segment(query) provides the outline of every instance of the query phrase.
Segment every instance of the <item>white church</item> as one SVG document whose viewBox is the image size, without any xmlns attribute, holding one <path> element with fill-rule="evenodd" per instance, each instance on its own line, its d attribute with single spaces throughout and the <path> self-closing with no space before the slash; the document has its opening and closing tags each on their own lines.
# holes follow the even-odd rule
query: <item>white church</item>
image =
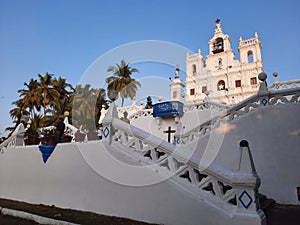
<svg viewBox="0 0 300 225">
<path fill-rule="evenodd" d="M 214 36 L 208 41 L 209 49 L 209 54 L 204 58 L 200 50 L 195 54 L 191 55 L 187 53 L 186 60 L 186 78 L 185 83 L 178 77 L 170 84 L 171 88 L 171 100 L 184 102 L 188 104 L 203 102 L 208 96 L 211 101 L 218 102 L 225 104 L 235 104 L 256 93 L 259 87 L 257 75 L 264 71 L 262 62 L 261 53 L 262 46 L 257 33 L 254 34 L 254 37 L 246 40 L 241 39 L 240 37 L 238 51 L 239 51 L 240 60 L 236 60 L 234 51 L 231 48 L 231 40 L 229 35 L 223 33 L 219 18 L 216 21 L 216 28 L 214 32 Z M 186 94 L 184 94 L 184 87 L 186 84 Z"/>
<path fill-rule="evenodd" d="M 200 50 L 197 54 L 186 56 L 186 78 L 184 82 L 177 67 L 175 77 L 170 82 L 170 101 L 163 101 L 160 97 L 154 107 L 146 110 L 142 104 L 123 107 L 117 107 L 113 96 L 108 109 L 101 118 L 101 139 L 89 140 L 86 135 L 85 139 L 79 142 L 74 139 L 69 143 L 60 143 L 52 147 L 40 145 L 24 146 L 23 133 L 25 127 L 21 123 L 9 138 L 0 145 L 0 197 L 31 203 L 51 205 L 128 218 L 151 223 L 171 225 L 194 225 L 198 224 L 217 225 L 265 225 L 269 223 L 266 217 L 266 199 L 272 199 L 280 204 L 300 205 L 300 159 L 299 155 L 300 137 L 300 87 L 300 80 L 278 82 L 278 73 L 274 73 L 274 83 L 268 86 L 266 82 L 267 76 L 264 72 L 261 55 L 261 44 L 256 33 L 253 38 L 239 41 L 240 60 L 236 60 L 229 36 L 223 33 L 220 22 L 216 19 L 216 27 L 213 36 L 209 42 L 209 54 L 204 58 Z M 66 133 L 74 135 L 81 130 L 69 123 L 68 114 L 65 114 Z M 125 111 L 129 114 L 127 119 L 122 118 Z"/>
</svg>

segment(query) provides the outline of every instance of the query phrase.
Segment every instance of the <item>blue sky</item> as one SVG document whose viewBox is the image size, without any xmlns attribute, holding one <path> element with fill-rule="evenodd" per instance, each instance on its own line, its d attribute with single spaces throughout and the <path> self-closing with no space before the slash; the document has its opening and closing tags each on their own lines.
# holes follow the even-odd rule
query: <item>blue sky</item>
<svg viewBox="0 0 300 225">
<path fill-rule="evenodd" d="M 0 136 L 5 128 L 12 125 L 9 113 L 12 102 L 18 99 L 17 90 L 23 88 L 23 83 L 37 77 L 38 72 L 42 74 L 48 72 L 67 78 L 68 82 L 75 86 L 89 66 L 100 56 L 112 49 L 127 43 L 145 40 L 158 40 L 176 43 L 195 52 L 200 48 L 205 57 L 208 53 L 208 41 L 213 35 L 216 18 L 220 18 L 224 33 L 230 34 L 233 49 L 239 58 L 237 48 L 240 35 L 245 39 L 254 37 L 254 32 L 258 32 L 263 47 L 262 52 L 263 64 L 266 72 L 269 76 L 268 83 L 272 82 L 272 73 L 277 70 L 280 80 L 300 79 L 300 75 L 298 67 L 300 58 L 300 24 L 300 2 L 296 0 L 274 1 L 224 1 L 174 0 L 170 1 L 166 0 L 126 0 L 96 1 L 70 0 L 0 0 L 0 73 L 1 77 L 0 104 L 1 108 L 0 117 Z M 162 70 L 145 66 L 144 71 L 140 71 L 141 76 L 154 75 L 159 75 L 167 78 L 173 75 L 173 68 L 167 67 Z M 112 65 L 118 62 L 111 62 Z"/>
</svg>

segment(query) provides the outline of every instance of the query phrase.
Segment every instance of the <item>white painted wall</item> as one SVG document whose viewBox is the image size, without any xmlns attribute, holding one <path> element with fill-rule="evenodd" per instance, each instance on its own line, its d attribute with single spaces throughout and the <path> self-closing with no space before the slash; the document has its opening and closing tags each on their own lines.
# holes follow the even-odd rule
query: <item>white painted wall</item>
<svg viewBox="0 0 300 225">
<path fill-rule="evenodd" d="M 83 156 L 90 155 L 95 155 L 94 159 L 98 161 L 100 166 L 106 165 L 105 155 L 106 151 L 99 141 L 78 144 L 76 143 L 59 144 L 45 165 L 42 161 L 41 155 L 37 146 L 25 147 L 18 147 L 7 149 L 0 157 L 0 197 L 18 200 L 33 203 L 39 203 L 94 212 L 109 215 L 131 218 L 137 220 L 169 225 L 180 225 L 211 224 L 215 225 L 228 224 L 262 224 L 257 215 L 231 214 L 231 216 L 227 213 L 206 202 L 205 198 L 194 194 L 181 186 L 172 179 L 157 184 L 146 186 L 136 187 L 121 185 L 108 180 L 100 175 L 88 165 Z M 124 155 L 116 150 L 109 150 L 129 163 L 136 164 L 137 160 Z M 122 171 L 118 171 L 112 166 L 109 170 L 116 175 L 120 175 Z M 150 168 L 147 173 L 155 174 Z M 133 178 L 127 173 L 128 179 Z M 85 152 L 81 154 L 80 150 Z"/>
<path fill-rule="evenodd" d="M 162 132 L 166 130 L 167 130 L 170 125 L 172 129 L 172 130 L 176 130 L 177 126 L 173 117 L 157 118 L 152 117 L 154 116 L 150 116 L 146 117 L 142 117 L 135 119 L 131 121 L 131 124 L 152 134 L 158 137 L 161 137 L 165 139 L 163 140 L 167 140 L 168 135 Z M 185 132 L 196 127 L 217 115 L 221 112 L 215 109 L 201 110 L 195 110 L 197 109 L 190 111 L 184 113 L 180 120 L 184 129 L 183 133 L 184 132 Z M 173 137 L 174 133 L 173 135 L 172 133 L 172 139 Z M 157 121 L 159 120 L 160 122 Z"/>
<path fill-rule="evenodd" d="M 197 142 L 196 152 L 203 156 L 205 149 L 208 156 L 217 154 L 214 162 L 225 167 L 233 170 L 237 170 L 237 164 L 239 156 L 239 142 L 244 139 L 248 140 L 253 157 L 257 172 L 261 179 L 261 186 L 259 191 L 264 194 L 280 203 L 291 204 L 299 204 L 297 196 L 296 187 L 300 187 L 300 178 L 299 174 L 300 168 L 300 104 L 286 104 L 280 105 L 262 107 L 238 119 L 230 124 L 228 131 L 224 136 L 216 131 L 210 136 L 205 136 Z M 210 147 L 206 148 L 208 141 L 212 141 Z"/>
</svg>

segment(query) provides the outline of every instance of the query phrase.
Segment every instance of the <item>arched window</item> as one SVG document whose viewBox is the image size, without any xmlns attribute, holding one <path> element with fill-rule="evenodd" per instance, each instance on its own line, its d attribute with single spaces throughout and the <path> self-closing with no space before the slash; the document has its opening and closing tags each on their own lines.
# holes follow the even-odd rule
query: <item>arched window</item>
<svg viewBox="0 0 300 225">
<path fill-rule="evenodd" d="M 193 64 L 192 67 L 192 73 L 195 74 L 197 73 L 197 69 L 195 64 Z"/>
<path fill-rule="evenodd" d="M 222 64 L 222 59 L 220 57 L 218 60 L 218 65 L 221 66 Z"/>
<path fill-rule="evenodd" d="M 217 84 L 217 89 L 218 91 L 223 90 L 225 90 L 225 81 L 224 80 L 220 80 Z"/>
<path fill-rule="evenodd" d="M 251 50 L 247 52 L 248 63 L 252 63 L 253 61 L 253 52 Z"/>
<path fill-rule="evenodd" d="M 224 48 L 223 43 L 223 38 L 220 37 L 216 39 L 213 44 L 213 51 L 211 51 L 215 54 L 216 53 L 222 52 L 224 51 L 223 46 Z"/>
</svg>

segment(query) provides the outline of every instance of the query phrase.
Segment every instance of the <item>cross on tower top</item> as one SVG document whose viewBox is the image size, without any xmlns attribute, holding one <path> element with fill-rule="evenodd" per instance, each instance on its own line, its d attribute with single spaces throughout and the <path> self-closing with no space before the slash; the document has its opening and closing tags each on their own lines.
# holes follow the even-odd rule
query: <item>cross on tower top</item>
<svg viewBox="0 0 300 225">
<path fill-rule="evenodd" d="M 218 18 L 214 21 L 218 24 L 220 23 L 220 19 Z"/>
</svg>

